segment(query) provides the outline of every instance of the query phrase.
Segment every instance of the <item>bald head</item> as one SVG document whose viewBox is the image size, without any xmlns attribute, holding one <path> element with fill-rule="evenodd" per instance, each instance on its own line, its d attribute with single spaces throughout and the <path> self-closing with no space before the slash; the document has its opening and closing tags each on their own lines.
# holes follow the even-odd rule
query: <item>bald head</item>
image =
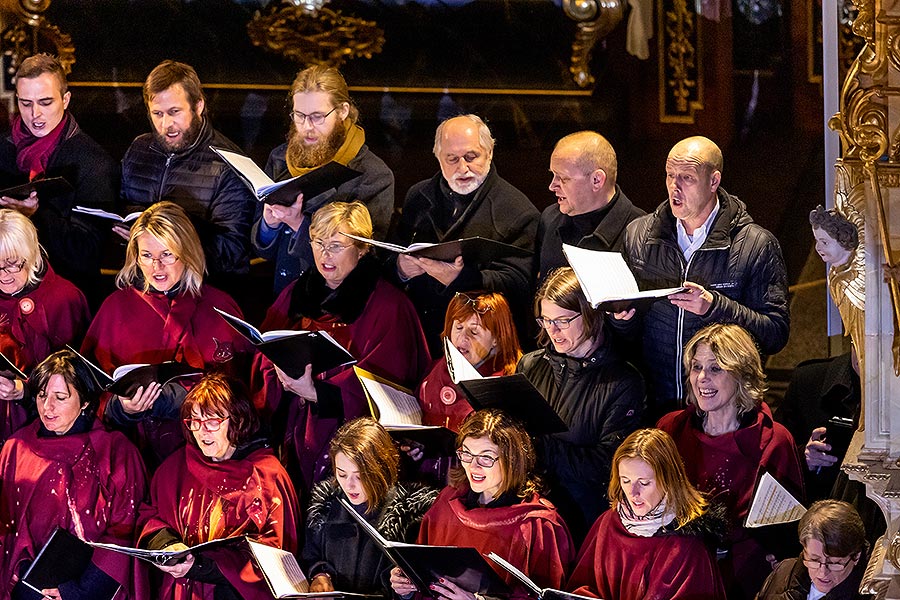
<svg viewBox="0 0 900 600">
<path fill-rule="evenodd" d="M 693 136 L 680 141 L 669 152 L 668 159 L 690 162 L 705 170 L 710 174 L 715 171 L 721 172 L 723 168 L 723 156 L 719 147 L 711 140 L 702 136 Z"/>
<path fill-rule="evenodd" d="M 607 205 L 615 194 L 617 167 L 617 159 L 614 149 L 604 137 L 594 131 L 582 131 L 563 137 L 556 145 L 550 159 L 550 169 L 552 178 L 549 189 L 556 194 L 560 212 L 570 216 L 574 216 L 601 209 Z"/>
<path fill-rule="evenodd" d="M 707 138 L 700 136 L 695 136 L 680 141 L 671 149 L 666 161 L 666 180 L 670 207 L 674 216 L 682 223 L 688 234 L 692 234 L 695 229 L 703 224 L 715 208 L 717 199 L 717 191 L 720 183 L 723 160 L 721 151 L 716 144 Z"/>
<path fill-rule="evenodd" d="M 442 173 L 449 186 L 454 192 L 465 195 L 474 192 L 484 181 L 490 169 L 494 142 L 489 129 L 482 119 L 475 115 L 463 115 L 443 121 L 438 127 L 435 134 L 434 153 L 440 164 Z"/>
</svg>

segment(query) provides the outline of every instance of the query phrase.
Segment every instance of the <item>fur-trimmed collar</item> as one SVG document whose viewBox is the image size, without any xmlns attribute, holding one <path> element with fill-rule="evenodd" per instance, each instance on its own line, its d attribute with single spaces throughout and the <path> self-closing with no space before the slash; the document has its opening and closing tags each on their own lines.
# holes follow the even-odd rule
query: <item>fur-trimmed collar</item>
<svg viewBox="0 0 900 600">
<path fill-rule="evenodd" d="M 439 494 L 438 490 L 415 483 L 398 483 L 389 492 L 382 508 L 370 521 L 374 526 L 386 539 L 396 541 L 405 541 L 411 527 L 417 528 L 424 514 L 431 506 Z M 316 484 L 311 492 L 307 523 L 309 529 L 315 531 L 324 526 L 335 508 L 343 511 L 338 502 L 343 493 L 335 479 L 332 477 Z"/>
<path fill-rule="evenodd" d="M 328 313 L 336 317 L 344 324 L 354 323 L 363 311 L 380 277 L 379 265 L 372 255 L 366 254 L 360 259 L 358 264 L 335 290 L 328 288 L 322 275 L 314 268 L 307 270 L 297 282 L 291 295 L 290 314 L 292 318 L 298 320 L 303 317 L 317 319 Z"/>
<path fill-rule="evenodd" d="M 659 531 L 656 535 L 677 535 L 701 538 L 709 548 L 714 549 L 721 546 L 727 535 L 729 526 L 724 505 L 717 503 L 712 503 L 704 514 L 690 521 L 681 527 L 676 527 L 678 522 L 674 521 Z"/>
</svg>

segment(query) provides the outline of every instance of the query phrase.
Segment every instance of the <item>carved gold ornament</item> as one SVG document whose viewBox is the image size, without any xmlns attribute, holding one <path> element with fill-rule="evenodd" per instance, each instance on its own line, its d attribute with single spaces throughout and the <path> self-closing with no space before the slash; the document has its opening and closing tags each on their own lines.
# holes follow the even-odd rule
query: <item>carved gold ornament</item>
<svg viewBox="0 0 900 600">
<path fill-rule="evenodd" d="M 659 22 L 659 65 L 660 121 L 664 123 L 694 123 L 694 112 L 703 108 L 702 99 L 702 92 L 700 40 L 700 23 L 693 9 L 693 3 L 686 0 L 660 0 L 658 7 Z"/>
</svg>

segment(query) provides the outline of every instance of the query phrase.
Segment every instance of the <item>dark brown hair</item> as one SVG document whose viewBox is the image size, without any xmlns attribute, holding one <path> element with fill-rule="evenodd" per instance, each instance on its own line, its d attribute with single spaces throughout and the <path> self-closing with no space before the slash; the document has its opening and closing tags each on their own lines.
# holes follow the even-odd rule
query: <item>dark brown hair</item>
<svg viewBox="0 0 900 600">
<path fill-rule="evenodd" d="M 234 447 L 239 447 L 249 442 L 259 428 L 259 419 L 246 387 L 241 381 L 218 373 L 212 373 L 204 376 L 196 386 L 192 388 L 185 398 L 181 407 L 181 419 L 192 419 L 194 407 L 201 415 L 224 417 L 229 417 L 227 439 Z M 185 426 L 183 430 L 188 443 L 196 443 L 193 433 Z"/>
<path fill-rule="evenodd" d="M 83 412 L 93 417 L 96 413 L 99 405 L 100 389 L 90 369 L 85 362 L 69 349 L 63 349 L 50 355 L 34 368 L 28 379 L 29 395 L 34 398 L 45 389 L 53 375 L 61 375 L 66 383 L 73 388 L 78 395 L 80 406 L 87 405 Z"/>
<path fill-rule="evenodd" d="M 809 215 L 809 222 L 814 229 L 821 229 L 834 239 L 844 250 L 853 251 L 859 246 L 859 233 L 857 227 L 851 222 L 833 209 L 825 209 L 822 205 L 818 205 Z"/>
<path fill-rule="evenodd" d="M 828 499 L 814 502 L 801 519 L 798 526 L 799 540 L 804 547 L 808 539 L 815 539 L 821 542 L 827 555 L 834 557 L 851 557 L 858 558 L 860 554 L 866 550 L 867 544 L 865 527 L 856 509 L 846 502 Z"/>
<path fill-rule="evenodd" d="M 587 337 L 595 340 L 599 338 L 602 333 L 604 322 L 602 313 L 594 309 L 590 304 L 582 291 L 580 283 L 571 267 L 561 267 L 550 272 L 539 289 L 534 300 L 534 317 L 541 317 L 541 300 L 547 300 L 561 308 L 581 314 L 584 333 Z M 541 328 L 537 340 L 539 345 L 546 347 L 551 345 L 550 338 L 545 329 Z"/>
<path fill-rule="evenodd" d="M 64 96 L 68 90 L 68 84 L 65 70 L 56 57 L 46 53 L 40 53 L 24 59 L 16 72 L 16 80 L 21 79 L 31 79 L 36 78 L 45 73 L 55 75 L 58 80 L 61 96 Z"/>
<path fill-rule="evenodd" d="M 188 98 L 192 111 L 196 108 L 197 103 L 205 100 L 200 81 L 195 69 L 187 64 L 170 60 L 165 60 L 154 68 L 145 80 L 143 87 L 143 99 L 148 108 L 154 96 L 177 84 L 183 88 Z"/>
<path fill-rule="evenodd" d="M 329 455 L 336 475 L 334 461 L 337 454 L 342 453 L 357 466 L 368 503 L 366 513 L 370 514 L 380 508 L 390 489 L 398 482 L 399 455 L 391 437 L 381 424 L 368 417 L 361 417 L 343 424 L 334 435 L 329 445 Z"/>
</svg>

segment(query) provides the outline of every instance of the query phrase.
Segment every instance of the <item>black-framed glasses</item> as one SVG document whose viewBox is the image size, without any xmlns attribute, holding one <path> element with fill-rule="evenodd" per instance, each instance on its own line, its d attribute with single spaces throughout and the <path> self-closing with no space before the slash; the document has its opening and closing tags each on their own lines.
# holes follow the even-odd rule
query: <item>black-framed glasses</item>
<svg viewBox="0 0 900 600">
<path fill-rule="evenodd" d="M 456 292 L 453 298 L 458 298 L 462 300 L 465 305 L 470 305 L 474 311 L 480 315 L 483 315 L 493 310 L 493 306 L 480 306 L 480 301 L 483 296 L 479 295 L 473 298 L 467 294 L 460 292 Z"/>
<path fill-rule="evenodd" d="M 170 266 L 179 260 L 177 255 L 167 251 L 162 253 L 159 257 L 154 257 L 149 254 L 138 254 L 138 261 L 141 265 L 149 267 L 158 261 L 161 265 Z"/>
<path fill-rule="evenodd" d="M 314 249 L 318 249 L 322 253 L 326 253 L 332 256 L 339 254 L 351 246 L 352 245 L 346 245 L 335 242 L 326 245 L 325 243 L 317 239 L 310 240 L 310 244 Z"/>
<path fill-rule="evenodd" d="M 310 114 L 306 114 L 298 111 L 291 111 L 289 115 L 293 123 L 301 127 L 307 119 L 308 119 L 313 126 L 321 126 L 327 117 L 335 111 L 340 106 L 336 106 L 326 113 L 316 112 Z"/>
<path fill-rule="evenodd" d="M 8 274 L 16 274 L 22 271 L 26 263 L 26 259 L 22 259 L 19 263 L 8 263 L 3 266 L 0 266 L 0 272 Z"/>
<path fill-rule="evenodd" d="M 198 431 L 202 428 L 208 432 L 215 432 L 219 430 L 224 422 L 228 420 L 231 417 L 212 417 L 214 418 L 202 419 L 187 418 L 183 420 L 184 424 L 190 431 L 194 432 Z"/>
<path fill-rule="evenodd" d="M 469 464 L 473 462 L 473 459 L 480 467 L 489 468 L 493 467 L 496 462 L 499 461 L 499 458 L 482 454 L 476 455 L 466 450 L 461 449 L 457 449 L 456 454 L 458 459 L 463 463 Z"/>
<path fill-rule="evenodd" d="M 550 319 L 543 317 L 538 317 L 535 319 L 539 326 L 544 329 L 548 329 L 552 326 L 562 330 L 569 329 L 571 322 L 582 316 L 582 314 L 580 313 L 572 317 L 552 319 Z"/>
<path fill-rule="evenodd" d="M 814 560 L 807 558 L 805 551 L 802 555 L 802 562 L 808 567 L 817 570 L 824 565 L 828 571 L 837 572 L 844 570 L 853 560 L 852 556 L 843 562 L 828 562 L 824 560 Z"/>
</svg>

